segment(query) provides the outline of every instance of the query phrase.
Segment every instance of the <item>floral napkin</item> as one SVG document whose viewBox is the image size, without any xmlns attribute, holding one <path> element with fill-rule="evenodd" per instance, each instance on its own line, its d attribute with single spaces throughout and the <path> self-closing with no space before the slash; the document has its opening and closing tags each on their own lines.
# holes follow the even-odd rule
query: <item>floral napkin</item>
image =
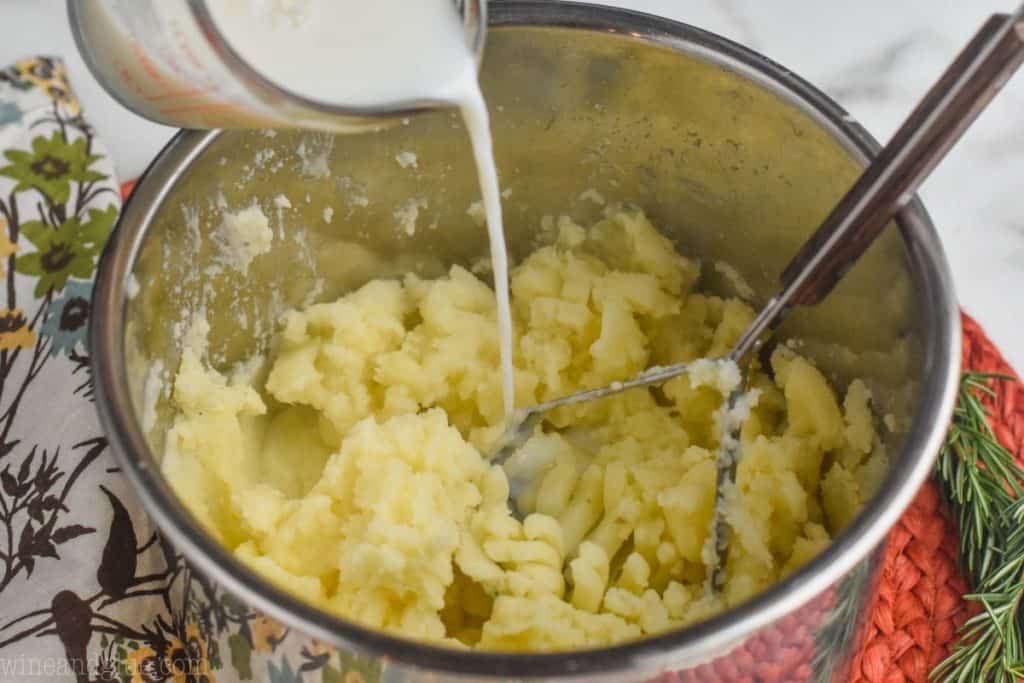
<svg viewBox="0 0 1024 683">
<path fill-rule="evenodd" d="M 100 681 L 193 683 L 235 681 L 355 683 L 380 679 L 380 668 L 341 656 L 304 639 L 290 637 L 286 628 L 247 609 L 190 569 L 159 536 L 117 469 L 95 414 L 87 332 L 93 275 L 122 203 L 113 166 L 69 88 L 63 64 L 58 59 L 34 57 L 0 71 L 0 681 Z"/>
</svg>

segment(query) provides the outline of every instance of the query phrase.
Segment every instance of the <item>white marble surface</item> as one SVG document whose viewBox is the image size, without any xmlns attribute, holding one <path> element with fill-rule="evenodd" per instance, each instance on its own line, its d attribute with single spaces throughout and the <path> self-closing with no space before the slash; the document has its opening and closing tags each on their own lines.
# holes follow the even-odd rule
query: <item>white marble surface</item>
<svg viewBox="0 0 1024 683">
<path fill-rule="evenodd" d="M 807 0 L 603 0 L 607 3 L 663 15 L 711 30 L 748 45 L 792 69 L 831 94 L 880 139 L 886 139 L 952 57 L 991 12 L 1011 10 L 1014 0 L 864 0 L 853 4 Z M 921 192 L 944 241 L 963 306 L 980 320 L 1017 369 L 1024 366 L 1024 250 L 1024 73 L 1015 78 Z M 174 131 L 136 118 L 108 97 L 92 78 L 76 52 L 67 24 L 63 0 L 0 0 L 0 65 L 32 54 L 52 54 L 66 59 L 74 87 L 102 136 L 113 151 L 122 178 L 136 176 Z"/>
</svg>

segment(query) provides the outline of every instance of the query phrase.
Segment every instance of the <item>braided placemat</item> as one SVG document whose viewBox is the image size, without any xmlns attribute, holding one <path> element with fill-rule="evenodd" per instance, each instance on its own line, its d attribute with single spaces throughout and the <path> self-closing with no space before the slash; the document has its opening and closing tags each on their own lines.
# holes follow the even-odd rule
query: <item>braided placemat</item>
<svg viewBox="0 0 1024 683">
<path fill-rule="evenodd" d="M 863 649 L 854 662 L 852 681 L 862 683 L 926 682 L 930 671 L 947 656 L 955 640 L 957 628 L 973 613 L 974 607 L 962 598 L 970 589 L 957 564 L 958 540 L 955 525 L 943 507 L 936 483 L 929 481 L 891 534 L 886 550 L 885 561 L 870 619 L 867 623 Z M 1024 454 L 1024 384 L 976 322 L 964 313 L 962 366 L 965 370 L 1011 375 L 1015 381 L 993 382 L 994 396 L 985 400 L 996 436 L 1020 460 Z"/>
</svg>

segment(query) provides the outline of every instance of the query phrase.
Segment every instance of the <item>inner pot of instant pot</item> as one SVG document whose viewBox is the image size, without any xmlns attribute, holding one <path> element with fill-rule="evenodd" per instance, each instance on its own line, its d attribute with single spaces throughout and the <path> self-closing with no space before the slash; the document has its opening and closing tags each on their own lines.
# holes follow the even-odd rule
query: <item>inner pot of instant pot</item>
<svg viewBox="0 0 1024 683">
<path fill-rule="evenodd" d="M 753 600 L 693 627 L 610 648 L 561 654 L 503 654 L 453 651 L 370 631 L 305 605 L 254 575 L 200 529 L 159 474 L 163 440 L 174 414 L 170 396 L 186 330 L 197 313 L 208 321 L 210 362 L 220 370 L 270 350 L 283 312 L 318 301 L 331 301 L 373 279 L 405 275 L 439 276 L 455 263 L 470 267 L 488 256 L 487 236 L 473 208 L 480 195 L 467 135 L 456 112 L 419 114 L 384 133 L 345 137 L 305 132 L 181 132 L 161 154 L 133 193 L 103 261 L 95 295 L 92 336 L 100 414 L 125 471 L 161 528 L 194 567 L 246 602 L 298 630 L 337 647 L 428 671 L 484 677 L 626 675 L 697 666 L 799 609 L 841 579 L 877 547 L 928 474 L 947 425 L 958 373 L 959 327 L 947 266 L 926 213 L 915 203 L 872 249 L 821 307 L 796 312 L 778 335 L 796 342 L 840 390 L 854 378 L 865 379 L 879 415 L 888 415 L 889 473 L 875 497 L 819 557 Z M 687 26 L 613 9 L 545 2 L 496 3 L 481 80 L 490 109 L 504 200 L 507 240 L 513 262 L 531 250 L 544 217 L 567 214 L 583 223 L 596 219 L 606 203 L 625 202 L 642 208 L 683 254 L 702 261 L 701 289 L 762 304 L 773 292 L 783 266 L 857 176 L 875 143 L 835 105 L 797 77 L 741 47 Z M 224 266 L 223 214 L 257 202 L 274 233 L 268 252 L 254 257 L 245 270 Z"/>
</svg>

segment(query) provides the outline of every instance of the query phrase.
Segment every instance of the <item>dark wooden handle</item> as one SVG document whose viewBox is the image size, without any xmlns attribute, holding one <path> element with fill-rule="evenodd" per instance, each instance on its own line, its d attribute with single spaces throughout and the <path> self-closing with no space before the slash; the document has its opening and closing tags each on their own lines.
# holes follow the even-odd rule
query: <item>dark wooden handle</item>
<svg viewBox="0 0 1024 683">
<path fill-rule="evenodd" d="M 826 296 L 899 211 L 909 203 L 918 187 L 1020 66 L 1024 59 L 1024 11 L 1024 6 L 1013 15 L 995 15 L 987 22 L 933 87 L 914 111 L 783 272 L 782 281 L 787 306 L 816 304 Z"/>
</svg>

